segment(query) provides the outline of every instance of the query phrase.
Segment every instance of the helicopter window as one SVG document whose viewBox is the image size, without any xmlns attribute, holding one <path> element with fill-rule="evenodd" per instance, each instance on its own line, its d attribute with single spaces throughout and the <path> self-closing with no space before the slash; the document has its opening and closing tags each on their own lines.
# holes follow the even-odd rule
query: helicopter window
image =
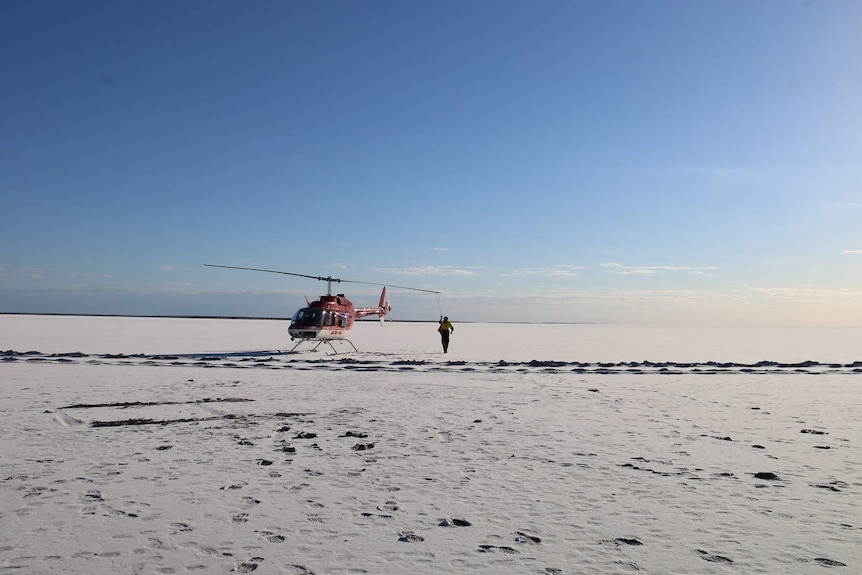
<svg viewBox="0 0 862 575">
<path fill-rule="evenodd" d="M 319 309 L 305 308 L 299 310 L 294 317 L 294 324 L 302 326 L 318 326 L 322 325 L 323 317 L 323 311 Z"/>
</svg>

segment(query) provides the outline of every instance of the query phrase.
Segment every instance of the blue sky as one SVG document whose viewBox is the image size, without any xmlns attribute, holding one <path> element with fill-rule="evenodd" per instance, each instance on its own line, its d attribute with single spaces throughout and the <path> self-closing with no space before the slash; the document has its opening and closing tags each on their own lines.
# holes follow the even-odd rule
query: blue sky
<svg viewBox="0 0 862 575">
<path fill-rule="evenodd" d="M 287 316 L 326 287 L 307 279 L 203 267 L 204 263 L 257 267 L 441 290 L 442 298 L 395 289 L 391 296 L 395 319 L 435 319 L 440 310 L 460 321 L 568 321 L 726 325 L 862 325 L 862 4 L 855 0 L 655 1 L 326 1 L 11 1 L 0 5 L 0 196 L 0 312 L 27 312 Z M 360 306 L 376 302 L 376 287 L 352 284 L 343 288 Z"/>
</svg>

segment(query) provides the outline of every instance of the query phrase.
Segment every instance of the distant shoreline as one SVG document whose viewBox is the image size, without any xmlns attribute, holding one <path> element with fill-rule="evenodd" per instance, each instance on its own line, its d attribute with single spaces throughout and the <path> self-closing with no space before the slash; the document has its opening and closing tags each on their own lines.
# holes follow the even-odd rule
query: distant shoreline
<svg viewBox="0 0 862 575">
<path fill-rule="evenodd" d="M 106 314 L 70 313 L 36 312 L 0 312 L 0 316 L 4 315 L 25 316 L 49 316 L 72 317 L 141 318 L 182 319 L 212 319 L 286 321 L 291 321 L 289 317 L 230 316 L 179 315 L 140 315 Z M 455 322 L 465 324 L 478 323 L 507 324 L 540 325 L 598 325 L 594 322 L 541 322 L 507 321 L 470 321 L 465 320 Z M 436 323 L 438 319 L 426 320 L 406 320 L 402 319 L 392 320 L 387 320 L 396 323 Z M 375 322 L 380 321 L 376 318 L 356 320 L 360 322 Z"/>
</svg>

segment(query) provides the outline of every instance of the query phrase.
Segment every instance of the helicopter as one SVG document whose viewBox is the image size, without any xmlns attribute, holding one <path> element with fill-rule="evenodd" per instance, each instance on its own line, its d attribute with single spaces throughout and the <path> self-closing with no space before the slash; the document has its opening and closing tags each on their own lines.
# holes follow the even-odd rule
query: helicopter
<svg viewBox="0 0 862 575">
<path fill-rule="evenodd" d="M 348 342 L 353 349 L 358 352 L 356 346 L 346 337 L 356 320 L 368 316 L 377 315 L 382 323 L 385 316 L 390 313 L 391 308 L 386 297 L 387 290 L 384 284 L 342 279 L 329 276 L 317 276 L 284 271 L 215 264 L 203 264 L 203 266 L 280 274 L 306 278 L 327 282 L 327 293 L 311 303 L 306 297 L 307 306 L 296 311 L 291 320 L 288 330 L 291 340 L 297 342 L 289 352 L 295 352 L 301 345 L 306 343 L 315 345 L 310 351 L 315 351 L 324 343 L 328 344 L 336 355 L 338 352 L 333 344 L 334 340 Z M 332 294 L 332 283 L 352 283 L 381 286 L 383 287 L 377 307 L 357 307 L 342 293 Z M 437 294 L 439 299 L 440 291 L 402 286 L 390 285 L 389 287 Z"/>
</svg>

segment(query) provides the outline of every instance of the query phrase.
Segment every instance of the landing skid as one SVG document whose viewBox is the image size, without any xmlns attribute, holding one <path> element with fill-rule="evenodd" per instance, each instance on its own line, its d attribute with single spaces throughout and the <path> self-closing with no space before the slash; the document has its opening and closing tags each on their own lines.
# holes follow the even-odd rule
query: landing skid
<svg viewBox="0 0 862 575">
<path fill-rule="evenodd" d="M 324 343 L 328 344 L 333 350 L 334 354 L 338 355 L 339 353 L 333 344 L 333 341 L 346 342 L 353 348 L 354 352 L 358 352 L 358 350 L 350 340 L 342 338 L 334 340 L 328 339 L 300 339 L 292 348 L 289 353 L 293 353 L 304 343 L 315 343 L 314 347 L 310 351 L 315 351 Z"/>
</svg>

